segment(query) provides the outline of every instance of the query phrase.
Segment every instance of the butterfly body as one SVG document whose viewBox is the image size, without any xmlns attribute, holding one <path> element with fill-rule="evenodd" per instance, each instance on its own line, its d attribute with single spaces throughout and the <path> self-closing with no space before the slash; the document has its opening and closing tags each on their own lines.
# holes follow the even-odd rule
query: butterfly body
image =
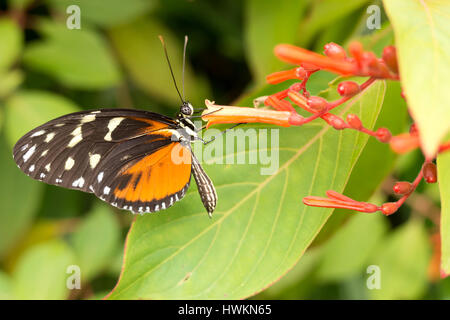
<svg viewBox="0 0 450 320">
<path fill-rule="evenodd" d="M 32 178 L 50 184 L 92 193 L 101 199 L 116 207 L 137 213 L 154 212 L 166 209 L 183 198 L 189 186 L 192 172 L 197 183 L 201 199 L 210 216 L 214 210 L 218 199 L 213 184 L 200 165 L 191 150 L 190 143 L 198 139 L 196 127 L 189 118 L 193 112 L 192 106 L 187 102 L 183 102 L 177 117 L 173 118 L 147 111 L 123 109 L 105 109 L 90 111 L 84 111 L 66 115 L 50 121 L 32 130 L 23 136 L 16 144 L 13 151 L 14 160 L 20 169 Z"/>
</svg>

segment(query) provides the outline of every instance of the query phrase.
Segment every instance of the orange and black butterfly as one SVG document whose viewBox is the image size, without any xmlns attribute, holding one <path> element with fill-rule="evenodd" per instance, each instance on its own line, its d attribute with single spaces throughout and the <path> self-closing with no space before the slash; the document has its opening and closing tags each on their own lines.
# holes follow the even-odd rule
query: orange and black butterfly
<svg viewBox="0 0 450 320">
<path fill-rule="evenodd" d="M 199 139 L 197 134 L 198 130 L 190 119 L 195 111 L 192 105 L 181 97 L 174 78 L 175 86 L 182 101 L 179 113 L 175 119 L 152 112 L 126 109 L 106 109 L 91 111 L 85 111 L 69 114 L 50 121 L 30 131 L 17 142 L 13 150 L 13 157 L 19 168 L 31 178 L 50 184 L 92 193 L 101 199 L 116 207 L 137 213 L 154 212 L 168 208 L 183 198 L 189 186 L 192 173 L 196 181 L 202 202 L 210 216 L 216 207 L 217 195 L 214 186 L 191 150 L 190 142 Z"/>
<path fill-rule="evenodd" d="M 190 142 L 198 138 L 196 128 L 190 118 L 194 111 L 191 103 L 183 102 L 178 115 L 175 119 L 147 111 L 123 109 L 105 109 L 94 111 L 85 111 L 69 114 L 50 121 L 30 131 L 19 140 L 14 147 L 13 156 L 16 163 L 21 170 L 32 178 L 54 185 L 93 193 L 98 197 L 116 207 L 138 213 L 153 212 L 168 208 L 183 198 L 190 183 L 191 171 L 195 178 L 203 204 L 210 215 L 215 209 L 217 197 L 213 184 L 191 151 Z"/>
</svg>

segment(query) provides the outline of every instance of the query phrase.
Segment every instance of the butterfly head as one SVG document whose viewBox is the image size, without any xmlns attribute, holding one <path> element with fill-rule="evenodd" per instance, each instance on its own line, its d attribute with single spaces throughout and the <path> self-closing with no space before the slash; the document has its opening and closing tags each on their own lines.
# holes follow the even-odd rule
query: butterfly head
<svg viewBox="0 0 450 320">
<path fill-rule="evenodd" d="M 180 111 L 179 115 L 184 118 L 186 117 L 190 117 L 192 116 L 194 112 L 194 108 L 193 107 L 188 101 L 184 101 L 180 107 Z"/>
</svg>

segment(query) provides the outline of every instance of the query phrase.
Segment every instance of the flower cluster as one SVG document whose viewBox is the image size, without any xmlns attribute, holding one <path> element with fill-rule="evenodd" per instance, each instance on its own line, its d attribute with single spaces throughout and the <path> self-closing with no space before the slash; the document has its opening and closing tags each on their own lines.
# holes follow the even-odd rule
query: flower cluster
<svg viewBox="0 0 450 320">
<path fill-rule="evenodd" d="M 345 119 L 329 112 L 365 90 L 376 81 L 380 79 L 400 80 L 395 46 L 388 46 L 384 48 L 381 58 L 377 58 L 373 52 L 365 51 L 360 42 L 354 42 L 349 45 L 349 55 L 339 44 L 331 43 L 324 45 L 324 55 L 288 44 L 280 44 L 275 47 L 275 55 L 281 60 L 298 66 L 294 68 L 269 74 L 266 79 L 269 84 L 276 84 L 293 79 L 299 81 L 286 89 L 268 96 L 260 97 L 254 100 L 255 107 L 263 104 L 275 110 L 216 105 L 206 99 L 207 108 L 202 115 L 203 120 L 208 121 L 207 126 L 220 123 L 244 123 L 257 122 L 268 123 L 286 127 L 293 126 L 300 126 L 320 118 L 336 130 L 351 129 L 359 131 L 369 135 L 384 143 L 388 143 L 393 151 L 397 153 L 404 153 L 420 147 L 420 139 L 416 124 L 411 125 L 409 132 L 393 136 L 387 128 L 378 128 L 375 132 L 365 127 L 357 115 L 349 113 Z M 436 167 L 432 160 L 427 158 L 414 182 L 397 182 L 393 188 L 394 193 L 401 196 L 398 201 L 385 203 L 380 206 L 364 202 L 357 201 L 331 190 L 327 192 L 327 198 L 312 196 L 304 197 L 303 203 L 310 206 L 333 208 L 344 208 L 362 212 L 370 213 L 379 211 L 386 215 L 394 214 L 414 191 L 423 178 L 428 184 L 437 182 Z M 325 70 L 343 76 L 350 76 L 369 77 L 362 85 L 350 80 L 341 81 L 336 88 L 340 98 L 334 101 L 329 101 L 319 96 L 311 96 L 306 87 L 307 82 L 312 74 L 321 70 Z M 438 152 L 444 152 L 450 150 L 450 141 L 441 145 Z M 293 105 L 308 112 L 311 116 L 305 117 L 298 113 Z"/>
</svg>

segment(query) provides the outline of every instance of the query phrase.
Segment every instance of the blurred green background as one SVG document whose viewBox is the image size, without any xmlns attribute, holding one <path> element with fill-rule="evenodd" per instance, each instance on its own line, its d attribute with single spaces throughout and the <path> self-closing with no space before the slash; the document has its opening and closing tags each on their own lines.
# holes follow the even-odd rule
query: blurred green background
<svg viewBox="0 0 450 320">
<path fill-rule="evenodd" d="M 392 30 L 383 11 L 381 30 L 368 30 L 365 23 L 369 4 L 376 4 L 382 9 L 381 2 L 358 0 L 285 1 L 255 0 L 236 1 L 118 0 L 11 0 L 1 3 L 0 36 L 0 299 L 100 299 L 114 287 L 120 273 L 124 240 L 133 216 L 104 204 L 91 195 L 50 186 L 32 180 L 17 169 L 12 159 L 11 150 L 18 138 L 32 128 L 60 115 L 84 109 L 124 107 L 146 109 L 172 116 L 177 112 L 179 101 L 173 86 L 158 36 L 164 35 L 177 79 L 181 79 L 183 35 L 189 35 L 186 76 L 186 95 L 195 106 L 202 107 L 205 98 L 224 104 L 233 103 L 253 91 L 263 88 L 266 74 L 286 67 L 273 56 L 273 45 L 283 42 L 296 44 L 320 52 L 324 44 L 331 41 L 346 45 L 350 39 L 358 39 L 379 54 L 383 46 L 393 42 Z M 437 234 L 440 208 L 438 185 L 421 185 L 417 192 L 398 213 L 388 218 L 380 215 L 356 215 L 341 211 L 334 214 L 297 265 L 280 281 L 253 298 L 262 299 L 450 299 L 450 280 L 439 278 L 439 246 Z M 390 163 L 375 173 L 380 185 L 377 190 L 346 190 L 348 195 L 357 194 L 360 201 L 370 199 L 378 203 L 395 199 L 390 191 L 393 181 L 412 180 L 420 169 L 422 157 L 418 151 L 396 158 L 371 140 L 371 152 L 366 155 L 369 160 L 381 153 Z M 383 290 L 368 290 L 365 284 L 368 278 L 367 267 L 372 264 L 381 265 L 385 279 Z M 82 290 L 68 290 L 64 284 L 67 278 L 66 267 L 71 264 L 78 264 L 83 272 Z M 81 30 L 70 30 L 66 27 L 67 7 L 76 3 L 81 9 Z M 404 123 L 394 124 L 399 132 L 407 130 L 408 120 L 404 111 Z M 367 176 L 362 172 L 351 177 L 363 186 Z M 387 94 L 399 96 L 399 84 L 391 84 Z"/>
</svg>

